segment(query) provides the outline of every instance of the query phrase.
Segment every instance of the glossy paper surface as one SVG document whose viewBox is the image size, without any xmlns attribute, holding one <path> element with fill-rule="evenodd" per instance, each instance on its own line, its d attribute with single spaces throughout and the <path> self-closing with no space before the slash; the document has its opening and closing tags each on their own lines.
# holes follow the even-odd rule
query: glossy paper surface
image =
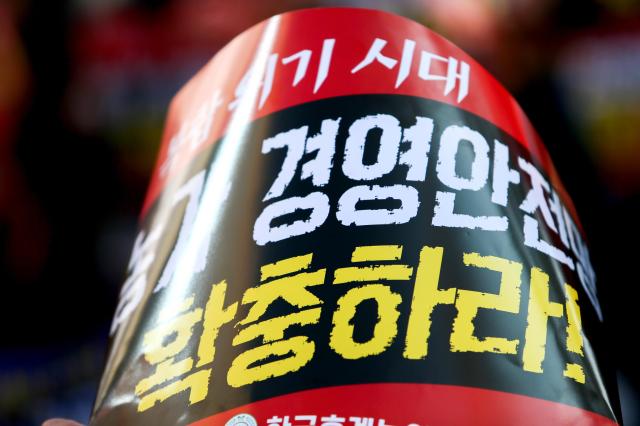
<svg viewBox="0 0 640 426">
<path fill-rule="evenodd" d="M 386 13 L 357 9 L 318 9 L 287 13 L 260 24 L 236 38 L 181 90 L 171 105 L 162 145 L 112 328 L 111 348 L 91 424 L 166 424 L 292 426 L 350 426 L 482 424 L 616 424 L 608 375 L 601 362 L 601 312 L 584 232 L 541 141 L 512 97 L 469 56 L 421 25 Z"/>
</svg>

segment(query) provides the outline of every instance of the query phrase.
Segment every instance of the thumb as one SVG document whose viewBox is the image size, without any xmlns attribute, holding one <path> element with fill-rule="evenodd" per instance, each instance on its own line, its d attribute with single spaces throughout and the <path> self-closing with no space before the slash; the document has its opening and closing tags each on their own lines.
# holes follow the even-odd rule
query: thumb
<svg viewBox="0 0 640 426">
<path fill-rule="evenodd" d="M 55 419 L 50 419 L 43 422 L 42 426 L 83 426 L 83 425 L 79 423 L 72 420 L 63 419 L 57 418 L 53 418 Z"/>
</svg>

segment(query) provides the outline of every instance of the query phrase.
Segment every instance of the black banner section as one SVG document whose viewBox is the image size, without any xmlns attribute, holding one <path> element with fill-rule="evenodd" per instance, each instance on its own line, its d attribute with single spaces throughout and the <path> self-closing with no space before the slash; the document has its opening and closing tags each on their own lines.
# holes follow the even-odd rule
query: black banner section
<svg viewBox="0 0 640 426">
<path fill-rule="evenodd" d="M 107 367 L 93 424 L 122 424 L 123 420 L 140 424 L 184 424 L 256 401 L 305 390 L 342 385 L 398 383 L 453 385 L 512 393 L 573 406 L 615 419 L 606 389 L 616 385 L 600 368 L 599 351 L 603 350 L 595 280 L 584 238 L 542 169 L 518 143 L 488 121 L 444 103 L 401 95 L 363 95 L 328 99 L 296 106 L 256 120 L 242 134 L 229 134 L 196 159 L 180 179 L 174 180 L 144 218 L 112 328 L 115 348 Z"/>
</svg>

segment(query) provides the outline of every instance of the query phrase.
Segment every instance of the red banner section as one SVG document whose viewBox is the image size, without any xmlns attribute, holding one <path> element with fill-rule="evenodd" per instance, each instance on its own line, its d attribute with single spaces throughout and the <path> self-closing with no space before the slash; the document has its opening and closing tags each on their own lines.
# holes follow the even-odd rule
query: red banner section
<svg viewBox="0 0 640 426">
<path fill-rule="evenodd" d="M 458 426 L 511 426 L 515 425 L 524 426 L 557 425 L 608 426 L 618 424 L 611 420 L 591 412 L 559 403 L 508 393 L 458 386 L 423 384 L 388 383 L 339 386 L 299 392 L 252 403 L 194 422 L 191 426 L 301 426 Z"/>
<path fill-rule="evenodd" d="M 209 147 L 223 135 L 231 131 L 239 131 L 254 119 L 299 104 L 333 97 L 364 94 L 395 94 L 422 97 L 450 104 L 486 119 L 512 136 L 530 151 L 532 157 L 549 176 L 553 186 L 557 188 L 571 213 L 578 220 L 569 197 L 564 192 L 546 150 L 532 126 L 516 102 L 500 84 L 474 60 L 454 45 L 416 22 L 383 12 L 360 9 L 309 9 L 284 14 L 263 22 L 242 33 L 217 54 L 176 96 L 171 105 L 156 166 L 142 212 L 144 214 L 161 193 L 170 177 L 180 170 L 197 154 Z M 353 22 L 359 22 L 358 31 L 353 31 Z"/>
</svg>

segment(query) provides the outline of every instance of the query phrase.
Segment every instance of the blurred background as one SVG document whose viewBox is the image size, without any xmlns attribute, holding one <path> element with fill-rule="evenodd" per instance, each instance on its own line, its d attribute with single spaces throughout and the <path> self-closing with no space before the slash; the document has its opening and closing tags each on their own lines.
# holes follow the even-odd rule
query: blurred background
<svg viewBox="0 0 640 426">
<path fill-rule="evenodd" d="M 303 7 L 343 5 L 385 9 L 422 22 L 454 42 L 488 68 L 518 99 L 546 143 L 587 230 L 611 342 L 609 354 L 616 359 L 626 425 L 640 425 L 640 366 L 635 341 L 638 336 L 638 248 L 640 204 L 640 3 L 633 0 L 359 0 L 344 1 L 104 0 L 0 0 L 0 325 L 0 425 L 38 425 L 47 417 L 62 416 L 87 422 L 104 360 L 109 324 L 134 237 L 138 215 L 158 149 L 165 112 L 172 95 L 230 39 L 253 24 L 276 13 Z"/>
</svg>

